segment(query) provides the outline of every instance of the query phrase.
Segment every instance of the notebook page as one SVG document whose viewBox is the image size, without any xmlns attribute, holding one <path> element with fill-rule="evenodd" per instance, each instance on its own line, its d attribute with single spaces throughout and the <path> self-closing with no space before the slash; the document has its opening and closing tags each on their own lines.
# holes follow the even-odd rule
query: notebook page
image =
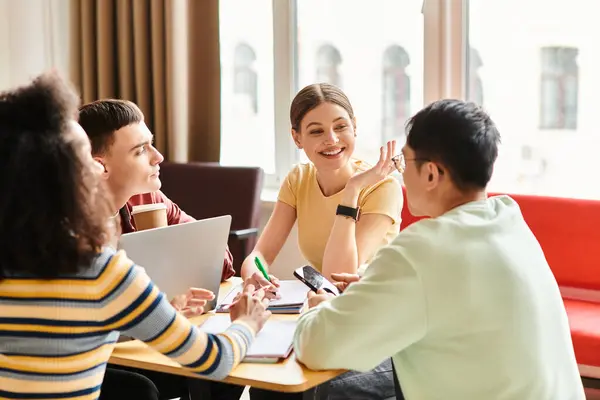
<svg viewBox="0 0 600 400">
<path fill-rule="evenodd" d="M 265 357 L 278 358 L 286 358 L 290 353 L 292 346 L 294 333 L 296 326 L 296 321 L 284 320 L 286 321 L 269 319 L 265 324 L 263 328 L 257 335 L 249 349 L 246 357 L 251 358 L 261 358 Z M 208 319 L 200 326 L 203 331 L 214 334 L 220 333 L 224 331 L 232 324 L 229 315 L 215 315 Z"/>
<path fill-rule="evenodd" d="M 304 303 L 307 298 L 307 294 L 310 289 L 302 282 L 298 280 L 284 280 L 280 282 L 281 285 L 279 291 L 281 295 L 281 299 L 271 300 L 268 306 L 273 307 L 289 305 L 300 305 Z"/>
</svg>

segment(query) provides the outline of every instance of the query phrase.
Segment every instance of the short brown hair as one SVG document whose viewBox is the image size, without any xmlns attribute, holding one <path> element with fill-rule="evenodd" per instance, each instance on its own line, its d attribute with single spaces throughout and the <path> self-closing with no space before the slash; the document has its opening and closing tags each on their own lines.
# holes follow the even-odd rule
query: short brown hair
<svg viewBox="0 0 600 400">
<path fill-rule="evenodd" d="M 114 141 L 114 132 L 126 126 L 136 123 L 141 123 L 144 119 L 144 115 L 136 104 L 128 100 L 114 99 L 105 99 L 92 102 L 82 106 L 79 110 L 79 122 L 88 135 L 90 139 L 93 155 L 99 155 L 108 152 Z"/>
<path fill-rule="evenodd" d="M 321 83 L 308 85 L 297 93 L 292 102 L 290 108 L 290 120 L 292 128 L 300 133 L 301 122 L 307 113 L 318 106 L 323 103 L 331 103 L 336 104 L 345 109 L 351 119 L 355 119 L 353 109 L 348 98 L 341 89 L 334 85 L 326 83 Z"/>
<path fill-rule="evenodd" d="M 17 274 L 49 279 L 76 272 L 89 265 L 108 238 L 107 231 L 110 212 L 106 203 L 100 200 L 99 177 L 94 174 L 89 163 L 82 159 L 82 142 L 70 138 L 65 134 L 71 130 L 70 123 L 76 118 L 79 98 L 73 89 L 56 74 L 44 74 L 34 80 L 31 84 L 0 94 L 0 194 L 0 279 Z"/>
</svg>

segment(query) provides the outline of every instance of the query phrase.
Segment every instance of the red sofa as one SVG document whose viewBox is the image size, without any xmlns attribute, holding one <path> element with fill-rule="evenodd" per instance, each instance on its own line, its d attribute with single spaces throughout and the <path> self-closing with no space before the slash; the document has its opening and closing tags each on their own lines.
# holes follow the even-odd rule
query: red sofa
<svg viewBox="0 0 600 400">
<path fill-rule="evenodd" d="M 582 377 L 600 378 L 600 201 L 524 195 L 510 195 L 520 206 L 525 220 L 540 243 L 550 266 L 560 286 L 569 319 L 575 352 Z M 406 194 L 402 216 L 402 229 L 420 219 L 411 215 L 406 204 Z"/>
</svg>

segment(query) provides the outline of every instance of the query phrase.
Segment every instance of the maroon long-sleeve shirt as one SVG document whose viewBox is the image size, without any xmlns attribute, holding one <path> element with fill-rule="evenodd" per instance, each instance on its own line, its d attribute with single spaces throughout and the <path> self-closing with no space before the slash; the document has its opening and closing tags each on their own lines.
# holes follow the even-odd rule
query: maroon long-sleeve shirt
<svg viewBox="0 0 600 400">
<path fill-rule="evenodd" d="M 122 233 L 127 233 L 136 231 L 135 222 L 131 216 L 132 206 L 151 204 L 164 203 L 166 206 L 168 225 L 174 225 L 194 221 L 195 219 L 188 215 L 160 191 L 133 196 L 120 211 Z M 223 281 L 233 276 L 235 273 L 233 266 L 233 257 L 228 247 L 226 247 L 221 280 Z"/>
</svg>

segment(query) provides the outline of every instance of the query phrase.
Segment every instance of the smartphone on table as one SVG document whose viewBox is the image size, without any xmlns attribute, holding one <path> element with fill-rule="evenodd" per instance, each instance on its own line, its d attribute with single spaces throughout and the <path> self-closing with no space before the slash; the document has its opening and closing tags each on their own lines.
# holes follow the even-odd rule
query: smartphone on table
<svg viewBox="0 0 600 400">
<path fill-rule="evenodd" d="M 339 295 L 340 293 L 336 286 L 328 280 L 318 271 L 314 268 L 308 265 L 296 269 L 293 273 L 295 277 L 301 281 L 308 287 L 316 293 L 319 289 L 323 289 L 328 292 L 335 295 Z"/>
</svg>

